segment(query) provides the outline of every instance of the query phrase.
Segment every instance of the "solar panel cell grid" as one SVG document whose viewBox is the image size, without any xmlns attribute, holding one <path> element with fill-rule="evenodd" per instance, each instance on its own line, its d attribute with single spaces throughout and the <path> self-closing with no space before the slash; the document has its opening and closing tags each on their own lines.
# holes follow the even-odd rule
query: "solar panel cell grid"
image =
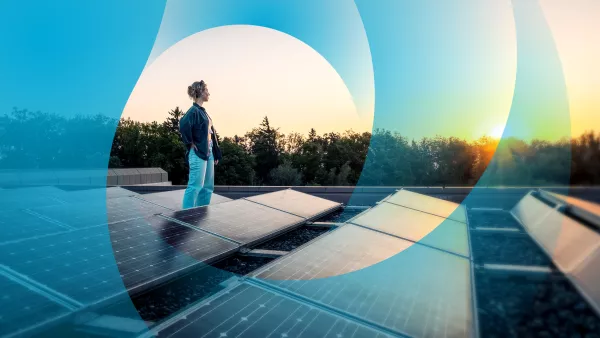
<svg viewBox="0 0 600 338">
<path fill-rule="evenodd" d="M 248 197 L 245 199 L 277 209 L 291 213 L 298 216 L 310 219 L 322 214 L 327 211 L 331 211 L 342 206 L 341 204 L 325 199 L 317 197 L 290 189 L 285 189 L 285 190 Z"/>
<path fill-rule="evenodd" d="M 291 228 L 304 222 L 304 219 L 290 214 L 241 199 L 225 203 L 214 205 L 202 208 L 192 209 L 166 214 L 165 215 L 179 220 L 194 226 L 228 238 L 240 243 L 247 245 L 266 238 L 266 236 Z"/>
<path fill-rule="evenodd" d="M 365 213 L 353 219 L 351 223 L 363 226 L 436 248 L 468 257 L 470 256 L 466 224 L 452 220 L 403 207 L 386 203 L 382 203 Z"/>
<path fill-rule="evenodd" d="M 0 213 L 0 244 L 13 241 L 67 231 L 68 227 L 61 226 L 33 215 L 23 210 L 5 210 Z"/>
<path fill-rule="evenodd" d="M 145 202 L 133 197 L 120 197 L 103 200 L 99 198 L 90 202 L 81 202 L 81 203 L 39 208 L 31 208 L 33 212 L 56 221 L 73 228 L 82 228 L 127 220 L 159 213 L 169 211 L 169 209 L 153 204 Z"/>
<path fill-rule="evenodd" d="M 330 337 L 335 338 L 348 337 L 361 338 L 374 337 L 379 338 L 390 337 L 384 333 L 379 332 L 346 319 L 254 286 L 243 284 L 212 300 L 180 321 L 160 332 L 158 336 L 171 337 L 262 337 L 268 338 L 307 337 Z"/>
<path fill-rule="evenodd" d="M 416 193 L 406 190 L 401 190 L 388 198 L 386 202 L 429 213 L 454 220 L 459 222 L 466 223 L 466 212 L 463 205 L 451 202 L 421 194 Z"/>
<path fill-rule="evenodd" d="M 424 337 L 463 337 L 470 334 L 472 322 L 470 278 L 470 262 L 466 259 L 448 254 L 400 239 L 350 225 L 346 225 L 328 235 L 268 266 L 256 273 L 253 278 L 327 306 L 353 315 L 402 334 Z"/>
<path fill-rule="evenodd" d="M 172 210 L 182 210 L 182 205 L 183 197 L 185 190 L 181 189 L 179 190 L 167 191 L 163 192 L 153 193 L 141 195 L 137 196 L 138 198 L 149 202 L 154 203 Z M 216 204 L 231 201 L 231 199 L 221 196 L 217 194 L 212 194 L 210 204 Z"/>
<path fill-rule="evenodd" d="M 26 241 L 18 244 L 11 244 L 0 247 L 1 261 L 15 270 L 75 300 L 85 304 L 94 303 L 124 292 L 126 287 L 130 289 L 141 287 L 148 283 L 180 270 L 197 264 L 201 261 L 237 249 L 236 245 L 207 234 L 199 232 L 162 220 L 156 216 L 148 220 L 144 218 L 113 224 L 109 227 L 101 226 Z"/>
<path fill-rule="evenodd" d="M 34 326 L 56 319 L 69 313 L 66 308 L 35 292 L 26 287 L 15 282 L 0 274 L 0 336 L 4 336 L 19 333 L 20 331 L 29 329 Z"/>
</svg>

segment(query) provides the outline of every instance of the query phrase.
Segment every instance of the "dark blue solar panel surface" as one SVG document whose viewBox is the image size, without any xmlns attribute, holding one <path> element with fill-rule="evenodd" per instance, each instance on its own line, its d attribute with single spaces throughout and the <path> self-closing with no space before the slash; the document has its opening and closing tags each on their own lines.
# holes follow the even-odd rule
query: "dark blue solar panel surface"
<svg viewBox="0 0 600 338">
<path fill-rule="evenodd" d="M 33 291 L 28 288 L 9 279 L 0 273 L 0 335 L 2 337 L 13 334 L 19 334 L 19 332 L 43 323 L 52 321 L 69 313 L 70 310 Z"/>
<path fill-rule="evenodd" d="M 82 202 L 75 204 L 69 204 L 37 208 L 30 208 L 32 212 L 56 221 L 67 226 L 74 228 L 82 228 L 132 219 L 140 217 L 153 215 L 171 210 L 154 204 L 145 202 L 139 199 L 132 197 L 119 197 L 117 198 L 110 198 L 105 200 L 100 198 L 94 199 L 94 203 L 86 202 Z"/>
<path fill-rule="evenodd" d="M 185 189 L 161 192 L 145 194 L 137 196 L 140 199 L 153 203 L 157 204 L 175 211 L 182 210 L 182 205 L 183 197 L 185 192 Z M 216 204 L 231 201 L 231 199 L 212 193 L 210 204 Z"/>
<path fill-rule="evenodd" d="M 166 215 L 202 229 L 215 233 L 233 240 L 239 243 L 248 244 L 264 238 L 269 235 L 285 230 L 298 225 L 305 221 L 303 218 L 281 211 L 245 200 L 242 199 L 200 208 L 190 209 L 180 211 L 167 214 Z"/>
<path fill-rule="evenodd" d="M 274 208 L 280 210 L 288 212 L 295 215 L 309 219 L 316 217 L 330 211 L 340 208 L 341 204 L 330 200 L 314 196 L 291 189 L 287 189 L 279 191 L 257 195 L 245 198 L 250 201 Z"/>
<path fill-rule="evenodd" d="M 5 210 L 0 213 L 0 244 L 8 242 L 16 241 L 28 238 L 42 236 L 66 231 L 70 228 L 49 221 L 33 215 L 23 210 Z"/>
<path fill-rule="evenodd" d="M 351 225 L 345 225 L 299 250 L 277 261 L 255 273 L 254 278 L 337 310 L 348 313 L 402 334 L 424 337 L 465 337 L 471 333 L 472 321 L 470 271 L 470 262 L 466 259 L 407 241 Z"/>
<path fill-rule="evenodd" d="M 236 245 L 208 234 L 166 221 L 158 216 L 153 216 L 104 226 L 100 226 L 29 240 L 15 244 L 0 246 L 0 262 L 21 273 L 83 304 L 94 303 L 121 293 L 125 291 L 125 286 L 129 289 L 137 289 L 182 270 L 196 265 L 205 260 L 213 258 L 236 249 Z"/>
<path fill-rule="evenodd" d="M 249 337 L 279 338 L 296 337 L 328 337 L 339 338 L 344 337 L 365 338 L 369 337 L 382 338 L 388 335 L 325 311 L 290 299 L 269 291 L 254 286 L 243 284 L 212 300 L 174 324 L 159 332 L 159 337 Z"/>
</svg>

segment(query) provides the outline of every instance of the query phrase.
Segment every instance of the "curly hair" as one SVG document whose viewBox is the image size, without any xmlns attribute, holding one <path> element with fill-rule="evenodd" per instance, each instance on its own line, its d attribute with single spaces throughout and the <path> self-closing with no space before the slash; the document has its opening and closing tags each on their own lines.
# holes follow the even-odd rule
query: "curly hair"
<svg viewBox="0 0 600 338">
<path fill-rule="evenodd" d="M 200 81 L 194 82 L 192 85 L 188 86 L 187 92 L 189 97 L 192 99 L 196 99 L 200 97 L 206 88 L 206 83 L 202 80 Z"/>
</svg>

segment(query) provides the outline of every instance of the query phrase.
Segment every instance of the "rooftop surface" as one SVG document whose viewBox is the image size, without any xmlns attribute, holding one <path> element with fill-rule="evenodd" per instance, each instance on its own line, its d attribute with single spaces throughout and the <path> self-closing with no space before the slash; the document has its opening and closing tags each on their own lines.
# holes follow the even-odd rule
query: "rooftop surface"
<svg viewBox="0 0 600 338">
<path fill-rule="evenodd" d="M 599 307 L 600 301 L 600 235 L 597 226 L 595 204 L 576 197 L 597 196 L 593 189 L 532 188 L 483 190 L 456 188 L 313 188 L 311 193 L 285 187 L 218 187 L 210 206 L 181 210 L 182 187 L 137 187 L 96 189 L 41 187 L 15 190 L 15 195 L 35 196 L 40 202 L 27 208 L 8 200 L 0 220 L 4 231 L 0 245 L 0 283 L 4 286 L 0 310 L 0 336 L 43 335 L 131 336 L 298 337 L 330 336 L 335 337 L 411 336 L 420 337 L 592 336 L 600 333 Z"/>
</svg>

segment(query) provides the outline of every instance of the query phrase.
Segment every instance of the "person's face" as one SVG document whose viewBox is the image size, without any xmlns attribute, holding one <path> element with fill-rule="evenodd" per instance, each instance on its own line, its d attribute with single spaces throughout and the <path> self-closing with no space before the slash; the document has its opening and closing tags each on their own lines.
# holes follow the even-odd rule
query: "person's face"
<svg viewBox="0 0 600 338">
<path fill-rule="evenodd" d="M 202 100 L 206 102 L 207 100 L 208 102 L 209 98 L 210 94 L 208 90 L 208 86 L 207 88 L 206 86 L 201 96 Z"/>
</svg>

